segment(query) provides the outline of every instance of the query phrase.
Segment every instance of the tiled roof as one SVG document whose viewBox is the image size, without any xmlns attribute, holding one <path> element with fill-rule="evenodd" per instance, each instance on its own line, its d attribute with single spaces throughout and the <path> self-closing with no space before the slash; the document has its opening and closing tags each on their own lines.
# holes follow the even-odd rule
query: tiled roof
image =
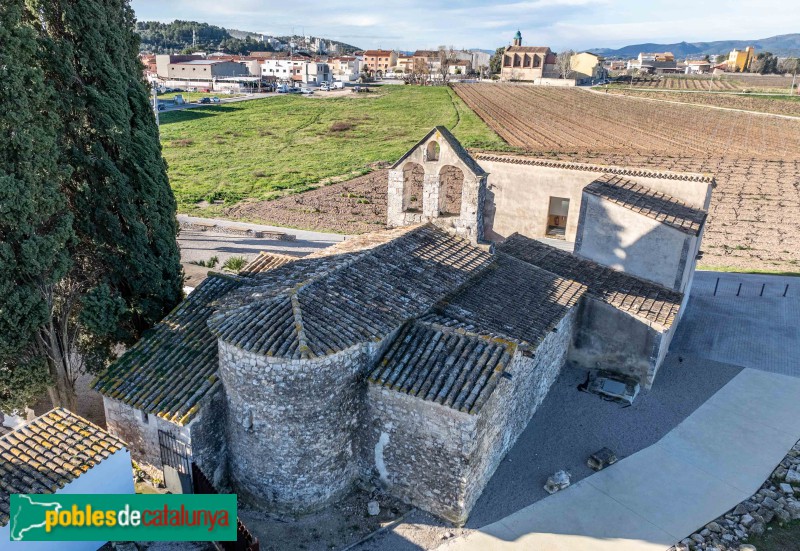
<svg viewBox="0 0 800 551">
<path fill-rule="evenodd" d="M 268 271 L 287 263 L 296 260 L 296 257 L 274 253 L 261 251 L 258 256 L 239 272 L 239 275 L 246 276 L 251 276 L 255 274 Z"/>
<path fill-rule="evenodd" d="M 220 384 L 217 374 L 217 344 L 206 323 L 213 310 L 212 302 L 242 284 L 243 278 L 212 273 L 181 303 L 146 335 L 135 344 L 103 374 L 95 380 L 93 387 L 105 396 L 118 400 L 144 412 L 151 413 L 179 424 L 186 424 L 197 411 L 202 398 L 217 389 Z"/>
<path fill-rule="evenodd" d="M 643 186 L 639 183 L 614 174 L 604 174 L 585 187 L 584 191 L 646 216 L 685 233 L 693 235 L 698 235 L 706 219 L 706 212 L 688 205 L 680 200 L 665 194 Z"/>
<path fill-rule="evenodd" d="M 462 328 L 475 333 L 514 340 L 518 343 L 535 346 L 555 327 L 586 291 L 586 286 L 554 274 L 505 254 L 499 254 L 494 264 L 450 300 L 443 301 L 427 316 L 423 318 L 445 326 Z"/>
<path fill-rule="evenodd" d="M 495 388 L 502 373 L 511 360 L 513 353 L 513 345 L 431 324 L 417 322 L 406 325 L 379 361 L 369 377 L 369 382 L 403 393 L 472 414 L 477 413 Z"/>
<path fill-rule="evenodd" d="M 56 408 L 8 434 L 0 437 L 0 526 L 5 526 L 9 521 L 9 503 L 11 494 L 22 493 L 53 494 L 125 446 L 124 443 L 88 421 L 62 408 Z"/>
<path fill-rule="evenodd" d="M 515 233 L 503 242 L 496 245 L 497 250 L 556 274 L 565 278 L 577 281 L 587 286 L 590 295 L 629 314 L 666 328 L 673 323 L 678 313 L 683 296 L 682 294 L 623 272 L 618 271 Z"/>
<path fill-rule="evenodd" d="M 546 54 L 551 52 L 549 47 L 520 46 L 508 46 L 505 51 L 508 53 L 537 53 Z"/>
<path fill-rule="evenodd" d="M 308 282 L 300 282 L 287 292 L 220 313 L 211 318 L 209 325 L 219 338 L 246 350 L 262 354 L 294 359 L 322 356 L 344 350 L 359 343 L 380 340 L 408 320 L 422 314 L 445 295 L 452 292 L 491 262 L 491 255 L 461 239 L 431 225 L 424 225 L 411 230 L 384 245 L 375 247 L 365 254 L 357 255 L 353 261 L 326 271 L 320 276 Z"/>
</svg>

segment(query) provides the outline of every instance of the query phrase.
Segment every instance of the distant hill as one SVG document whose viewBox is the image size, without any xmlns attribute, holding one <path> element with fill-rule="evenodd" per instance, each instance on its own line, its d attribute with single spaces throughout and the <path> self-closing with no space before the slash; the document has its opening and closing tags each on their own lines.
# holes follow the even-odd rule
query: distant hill
<svg viewBox="0 0 800 551">
<path fill-rule="evenodd" d="M 757 52 L 768 51 L 778 56 L 800 56 L 800 33 L 795 33 L 775 36 L 768 38 L 752 40 L 726 40 L 722 41 L 664 44 L 650 43 L 630 45 L 618 49 L 604 48 L 595 48 L 590 51 L 609 57 L 623 57 L 628 58 L 637 57 L 640 52 L 660 52 L 669 51 L 679 58 L 690 56 L 717 55 L 729 53 L 733 49 L 742 49 L 748 46 L 754 46 Z"/>
<path fill-rule="evenodd" d="M 245 54 L 251 51 L 270 51 L 274 48 L 264 40 L 274 38 L 285 44 L 291 41 L 301 47 L 306 46 L 304 37 L 273 37 L 259 33 L 234 29 L 228 29 L 199 22 L 175 20 L 169 23 L 150 21 L 138 21 L 135 29 L 140 38 L 140 51 L 155 53 L 179 53 L 186 50 L 203 51 L 223 51 L 230 54 Z M 338 45 L 341 53 L 351 53 L 359 49 L 355 46 L 337 41 L 321 38 L 327 43 Z"/>
</svg>

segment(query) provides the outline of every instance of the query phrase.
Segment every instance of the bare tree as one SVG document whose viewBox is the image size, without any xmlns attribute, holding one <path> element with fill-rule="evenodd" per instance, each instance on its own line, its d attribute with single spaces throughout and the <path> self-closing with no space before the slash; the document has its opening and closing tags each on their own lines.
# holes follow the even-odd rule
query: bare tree
<svg viewBox="0 0 800 551">
<path fill-rule="evenodd" d="M 447 47 L 443 46 L 439 46 L 438 51 L 438 72 L 439 78 L 441 84 L 447 84 L 450 76 L 450 67 L 454 65 L 457 60 L 457 56 L 453 46 Z"/>
<path fill-rule="evenodd" d="M 575 51 L 570 49 L 557 54 L 556 61 L 556 67 L 560 78 L 566 79 L 570 78 L 574 72 L 571 66 L 571 58 L 575 55 Z"/>
</svg>

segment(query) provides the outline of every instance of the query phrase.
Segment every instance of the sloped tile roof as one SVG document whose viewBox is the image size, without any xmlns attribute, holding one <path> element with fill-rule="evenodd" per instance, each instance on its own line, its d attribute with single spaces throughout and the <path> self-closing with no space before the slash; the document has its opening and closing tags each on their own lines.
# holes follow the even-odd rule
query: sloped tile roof
<svg viewBox="0 0 800 551">
<path fill-rule="evenodd" d="M 630 180 L 619 175 L 609 174 L 604 174 L 585 187 L 584 191 L 591 194 L 653 219 L 690 235 L 698 235 L 703 226 L 707 215 L 705 211 L 692 207 L 680 200 L 665 194 L 643 186 L 637 182 Z"/>
<path fill-rule="evenodd" d="M 496 262 L 479 277 L 473 280 L 451 299 L 440 302 L 429 315 L 423 318 L 445 326 L 462 328 L 480 334 L 509 339 L 535 347 L 556 326 L 587 290 L 585 285 L 559 276 L 505 254 L 500 253 L 496 258 Z"/>
<path fill-rule="evenodd" d="M 291 256 L 262 251 L 258 256 L 238 273 L 242 276 L 250 276 L 271 270 L 292 261 L 297 259 Z"/>
<path fill-rule="evenodd" d="M 56 408 L 0 438 L 0 526 L 5 526 L 9 521 L 10 494 L 22 493 L 53 494 L 125 446 L 123 442 L 92 423 L 62 408 Z"/>
<path fill-rule="evenodd" d="M 212 302 L 244 283 L 243 278 L 212 273 L 166 317 L 93 382 L 93 388 L 105 396 L 118 400 L 135 408 L 179 424 L 185 424 L 195 415 L 201 399 L 219 387 L 217 349 L 216 339 L 208 329 L 206 322 L 213 311 Z"/>
<path fill-rule="evenodd" d="M 515 233 L 504 241 L 496 245 L 497 250 L 556 274 L 562 277 L 579 282 L 586 286 L 590 295 L 629 314 L 665 328 L 670 327 L 677 317 L 683 296 L 680 292 L 674 291 L 631 275 L 604 266 Z"/>
<path fill-rule="evenodd" d="M 359 343 L 379 340 L 408 320 L 422 314 L 445 295 L 454 291 L 491 262 L 491 254 L 429 224 L 411 229 L 383 245 L 372 248 L 365 254 L 356 254 L 351 262 L 335 265 L 309 281 L 300 281 L 283 296 L 266 293 L 238 308 L 222 312 L 212 317 L 209 325 L 219 338 L 246 350 L 292 359 L 316 357 L 341 351 Z"/>
<path fill-rule="evenodd" d="M 496 387 L 501 375 L 510 362 L 513 354 L 514 345 L 427 323 L 414 322 L 406 325 L 379 361 L 367 380 L 371 383 L 471 414 L 477 413 Z"/>
</svg>

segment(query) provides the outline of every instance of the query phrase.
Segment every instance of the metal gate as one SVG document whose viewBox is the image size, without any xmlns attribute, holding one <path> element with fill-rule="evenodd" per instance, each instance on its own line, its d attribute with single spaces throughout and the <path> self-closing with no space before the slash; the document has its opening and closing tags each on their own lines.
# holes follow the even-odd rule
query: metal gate
<svg viewBox="0 0 800 551">
<path fill-rule="evenodd" d="M 192 476 L 188 456 L 187 445 L 179 440 L 171 433 L 159 430 L 158 435 L 164 481 L 168 489 L 173 493 L 192 493 Z"/>
</svg>

